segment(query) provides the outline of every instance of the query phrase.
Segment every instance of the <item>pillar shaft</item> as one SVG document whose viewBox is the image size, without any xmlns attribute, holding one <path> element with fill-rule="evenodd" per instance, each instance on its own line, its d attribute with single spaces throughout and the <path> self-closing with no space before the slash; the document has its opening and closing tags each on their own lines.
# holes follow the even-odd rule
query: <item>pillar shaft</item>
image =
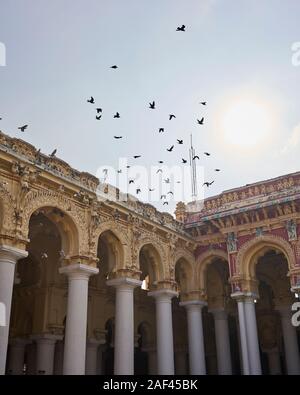
<svg viewBox="0 0 300 395">
<path fill-rule="evenodd" d="M 1 323 L 0 328 L 0 375 L 5 375 L 5 370 L 8 342 L 8 338 L 10 321 L 11 305 L 13 288 L 14 280 L 15 266 L 17 261 L 21 258 L 27 257 L 28 253 L 22 250 L 7 246 L 0 246 L 0 309 L 1 315 L 0 319 Z"/>
<path fill-rule="evenodd" d="M 134 297 L 134 288 L 138 286 L 141 287 L 142 281 L 129 278 L 120 278 L 107 281 L 107 285 L 116 287 L 115 327 L 114 352 L 114 375 L 134 375 Z"/>
<path fill-rule="evenodd" d="M 218 375 L 232 375 L 231 353 L 230 348 L 230 343 L 228 323 L 228 316 L 225 310 L 221 309 L 222 310 L 213 310 L 211 311 L 214 317 L 215 330 L 216 344 L 217 353 Z"/>
<path fill-rule="evenodd" d="M 257 327 L 255 305 L 253 297 L 247 297 L 244 303 L 245 313 L 246 329 L 247 335 L 248 351 L 250 366 L 250 371 L 252 375 L 261 375 L 262 371 L 261 370 L 261 366 L 259 346 L 258 337 Z"/>
<path fill-rule="evenodd" d="M 9 352 L 8 375 L 21 375 L 23 374 L 24 366 L 25 348 L 28 343 L 28 340 L 22 339 L 14 339 L 10 342 L 9 351 Z"/>
<path fill-rule="evenodd" d="M 186 350 L 182 349 L 184 350 L 179 350 L 175 351 L 175 369 L 176 375 L 186 375 L 187 373 L 187 368 L 186 359 L 187 355 Z"/>
<path fill-rule="evenodd" d="M 53 375 L 54 365 L 55 344 L 58 339 L 55 335 L 46 335 L 36 336 L 31 339 L 34 339 L 36 343 L 36 375 Z"/>
<path fill-rule="evenodd" d="M 148 295 L 154 297 L 156 302 L 156 324 L 157 346 L 157 374 L 162 375 L 174 375 L 174 352 L 173 335 L 172 312 L 172 298 L 178 295 L 178 293 L 174 291 L 170 290 L 156 290 L 158 291 L 149 292 Z"/>
<path fill-rule="evenodd" d="M 99 270 L 88 265 L 74 264 L 60 268 L 60 273 L 66 274 L 68 277 L 68 291 L 67 314 L 65 334 L 64 352 L 63 373 L 65 375 L 85 375 L 86 348 L 87 314 L 88 294 L 88 282 L 90 275 L 97 274 Z"/>
<path fill-rule="evenodd" d="M 190 375 L 205 375 L 206 373 L 205 353 L 204 344 L 203 328 L 202 317 L 202 307 L 207 303 L 200 301 L 192 301 L 188 302 L 183 302 L 179 304 L 185 307 L 187 311 L 188 334 L 189 346 L 189 355 Z"/>
</svg>

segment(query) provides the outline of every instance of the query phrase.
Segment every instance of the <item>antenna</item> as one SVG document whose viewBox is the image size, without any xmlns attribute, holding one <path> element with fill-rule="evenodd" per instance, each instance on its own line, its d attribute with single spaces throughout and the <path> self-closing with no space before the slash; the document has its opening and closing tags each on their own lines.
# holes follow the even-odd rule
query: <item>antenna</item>
<svg viewBox="0 0 300 395">
<path fill-rule="evenodd" d="M 197 197 L 197 180 L 196 165 L 194 160 L 193 159 L 194 155 L 195 157 L 195 151 L 193 147 L 192 137 L 192 133 L 191 136 L 191 146 L 189 150 L 189 154 L 191 171 L 191 178 L 192 196 L 192 200 L 195 201 L 196 201 Z"/>
</svg>

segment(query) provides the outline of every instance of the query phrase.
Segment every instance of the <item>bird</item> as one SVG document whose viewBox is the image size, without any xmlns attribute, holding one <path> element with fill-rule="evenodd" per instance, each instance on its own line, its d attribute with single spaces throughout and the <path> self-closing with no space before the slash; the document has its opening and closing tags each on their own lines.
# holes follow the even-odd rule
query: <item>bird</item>
<svg viewBox="0 0 300 395">
<path fill-rule="evenodd" d="M 181 31 L 185 32 L 185 25 L 180 26 L 182 27 L 177 27 L 176 31 Z"/>
<path fill-rule="evenodd" d="M 118 172 L 116 173 L 120 173 L 118 174 L 122 173 L 122 170 L 121 169 L 116 171 Z"/>
<path fill-rule="evenodd" d="M 149 108 L 151 109 L 155 109 L 155 101 L 151 102 L 153 103 L 150 102 L 149 104 Z"/>
<path fill-rule="evenodd" d="M 94 98 L 91 96 L 91 98 L 86 101 L 90 103 L 92 104 L 96 103 L 95 102 Z"/>
<path fill-rule="evenodd" d="M 102 108 L 96 108 L 97 113 L 101 113 L 102 112 Z"/>
<path fill-rule="evenodd" d="M 151 192 L 155 190 L 153 187 L 153 189 L 149 188 L 150 193 Z"/>
<path fill-rule="evenodd" d="M 119 139 L 123 138 L 123 136 L 114 136 L 115 139 Z"/>
<path fill-rule="evenodd" d="M 201 125 L 203 125 L 204 119 L 204 117 L 202 117 L 201 120 L 197 119 L 197 123 Z"/>
<path fill-rule="evenodd" d="M 171 147 L 167 149 L 168 152 L 172 152 L 172 151 L 174 147 L 174 145 L 171 146 Z"/>
<path fill-rule="evenodd" d="M 195 155 L 193 158 L 193 160 L 198 159 L 200 159 L 198 155 Z"/>
<path fill-rule="evenodd" d="M 179 184 L 182 182 L 180 181 L 175 182 L 178 184 Z"/>
<path fill-rule="evenodd" d="M 205 105 L 208 103 L 205 101 L 204 102 L 200 102 L 200 104 Z"/>
<path fill-rule="evenodd" d="M 127 165 L 126 168 L 129 169 L 130 167 L 130 165 Z"/>
<path fill-rule="evenodd" d="M 183 144 L 183 140 L 177 139 L 178 144 Z"/>
<path fill-rule="evenodd" d="M 220 172 L 221 170 L 217 168 L 218 169 L 215 169 L 216 172 Z"/>
<path fill-rule="evenodd" d="M 2 120 L 2 117 L 0 117 L 0 120 Z"/>
<path fill-rule="evenodd" d="M 158 169 L 156 173 L 156 174 L 160 172 L 162 173 L 162 169 Z"/>
<path fill-rule="evenodd" d="M 116 112 L 115 116 L 114 114 L 114 118 L 120 118 L 120 116 L 119 112 Z"/>
<path fill-rule="evenodd" d="M 164 180 L 165 182 L 165 183 L 169 184 L 170 183 L 170 179 L 168 178 Z"/>
<path fill-rule="evenodd" d="M 182 159 L 182 163 L 185 163 L 183 164 L 187 163 L 187 160 L 183 158 Z"/>
<path fill-rule="evenodd" d="M 172 120 L 172 118 L 176 118 L 177 117 L 173 114 L 169 114 L 169 120 Z"/>
<path fill-rule="evenodd" d="M 27 129 L 28 125 L 24 125 L 20 127 L 18 127 L 19 131 L 20 129 L 22 133 L 23 132 Z"/>
<path fill-rule="evenodd" d="M 107 175 L 108 171 L 108 169 L 106 168 L 102 170 L 105 175 Z"/>
<path fill-rule="evenodd" d="M 141 191 L 141 189 L 139 188 L 137 189 L 136 190 L 136 194 L 139 194 Z"/>
<path fill-rule="evenodd" d="M 166 199 L 166 195 L 161 195 L 160 199 Z"/>
<path fill-rule="evenodd" d="M 133 184 L 134 182 L 134 180 L 132 178 L 130 181 L 129 179 L 129 184 Z"/>
<path fill-rule="evenodd" d="M 164 128 L 159 128 L 159 133 L 160 133 L 164 132 Z"/>
<path fill-rule="evenodd" d="M 214 181 L 210 182 L 206 182 L 202 185 L 204 186 L 205 185 L 208 187 L 214 183 Z"/>
<path fill-rule="evenodd" d="M 166 201 L 162 204 L 164 205 L 168 205 L 168 202 Z"/>
<path fill-rule="evenodd" d="M 117 69 L 119 67 L 116 65 L 111 66 L 112 69 Z"/>
<path fill-rule="evenodd" d="M 52 153 L 51 152 L 50 157 L 54 157 L 57 151 L 57 149 L 54 149 Z"/>
<path fill-rule="evenodd" d="M 95 119 L 100 120 L 102 116 L 102 115 L 100 115 L 95 117 L 97 118 Z"/>
<path fill-rule="evenodd" d="M 158 160 L 158 163 L 163 164 L 164 162 L 160 160 L 159 162 Z"/>
<path fill-rule="evenodd" d="M 133 156 L 134 159 L 136 159 L 141 157 L 141 155 L 137 155 Z"/>
<path fill-rule="evenodd" d="M 210 156 L 211 154 L 207 152 L 205 152 L 203 153 L 207 156 Z"/>
<path fill-rule="evenodd" d="M 170 194 L 174 195 L 175 194 L 171 191 L 170 191 L 166 194 Z"/>
</svg>

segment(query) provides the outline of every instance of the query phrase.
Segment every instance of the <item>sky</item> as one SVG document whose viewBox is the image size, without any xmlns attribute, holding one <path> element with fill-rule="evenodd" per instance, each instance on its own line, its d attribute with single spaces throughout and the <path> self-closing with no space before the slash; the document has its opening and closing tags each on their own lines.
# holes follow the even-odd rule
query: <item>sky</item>
<svg viewBox="0 0 300 395">
<path fill-rule="evenodd" d="M 131 0 L 0 0 L 0 64 L 1 50 L 5 45 L 5 66 L 0 66 L 0 129 L 8 135 L 24 139 L 49 154 L 57 147 L 57 155 L 76 169 L 97 175 L 102 181 L 115 183 L 110 170 L 122 168 L 126 173 L 126 160 L 132 172 L 138 164 L 143 170 L 140 179 L 133 173 L 127 176 L 135 180 L 128 191 L 145 201 L 149 201 L 162 211 L 174 212 L 175 202 L 170 193 L 165 200 L 159 196 L 179 187 L 184 189 L 182 200 L 191 201 L 189 177 L 185 176 L 185 186 L 175 183 L 183 173 L 182 158 L 187 159 L 191 133 L 197 158 L 198 191 L 208 197 L 236 187 L 300 170 L 300 88 L 300 59 L 292 48 L 300 48 L 300 30 L 299 25 L 300 1 L 293 0 Z M 168 178 L 167 171 L 174 166 L 178 166 L 172 185 L 163 182 L 163 189 L 158 188 L 156 177 Z M 164 175 L 156 174 L 159 159 L 164 161 Z M 160 194 L 152 199 L 147 188 L 158 189 Z M 102 108 L 102 120 L 96 120 L 96 106 Z M 23 134 L 17 127 L 28 123 L 28 128 Z M 186 25 L 186 32 L 176 32 L 177 26 Z M 202 188 L 203 181 L 214 182 L 209 188 Z M 149 109 L 149 102 L 156 102 L 156 110 Z M 91 95 L 96 99 L 94 105 L 87 102 Z M 137 187 L 148 194 L 136 195 Z M 120 120 L 112 117 L 117 111 L 121 114 Z M 204 116 L 204 125 L 196 124 Z M 143 184 L 147 176 L 150 180 L 147 186 Z M 103 168 L 109 169 L 106 180 Z M 166 128 L 164 133 L 158 133 L 160 127 Z M 180 146 L 176 139 L 183 139 L 184 143 Z M 169 122 L 170 113 L 177 116 Z M 200 101 L 207 101 L 207 106 L 200 105 Z M 124 136 L 118 141 L 112 136 Z M 115 63 L 119 69 L 110 69 Z M 166 151 L 173 145 L 173 152 Z M 134 160 L 133 155 L 142 155 Z M 170 200 L 168 205 L 162 203 Z"/>
</svg>

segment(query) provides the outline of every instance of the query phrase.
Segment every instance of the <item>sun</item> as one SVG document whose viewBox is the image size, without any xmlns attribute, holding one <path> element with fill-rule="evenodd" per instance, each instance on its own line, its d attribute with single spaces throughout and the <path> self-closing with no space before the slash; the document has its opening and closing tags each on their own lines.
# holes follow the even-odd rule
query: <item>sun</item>
<svg viewBox="0 0 300 395">
<path fill-rule="evenodd" d="M 269 106 L 263 101 L 251 99 L 236 99 L 225 107 L 222 113 L 220 121 L 220 126 L 223 137 L 226 142 L 234 145 L 248 147 L 260 144 L 270 136 L 272 128 L 272 112 Z"/>
</svg>

